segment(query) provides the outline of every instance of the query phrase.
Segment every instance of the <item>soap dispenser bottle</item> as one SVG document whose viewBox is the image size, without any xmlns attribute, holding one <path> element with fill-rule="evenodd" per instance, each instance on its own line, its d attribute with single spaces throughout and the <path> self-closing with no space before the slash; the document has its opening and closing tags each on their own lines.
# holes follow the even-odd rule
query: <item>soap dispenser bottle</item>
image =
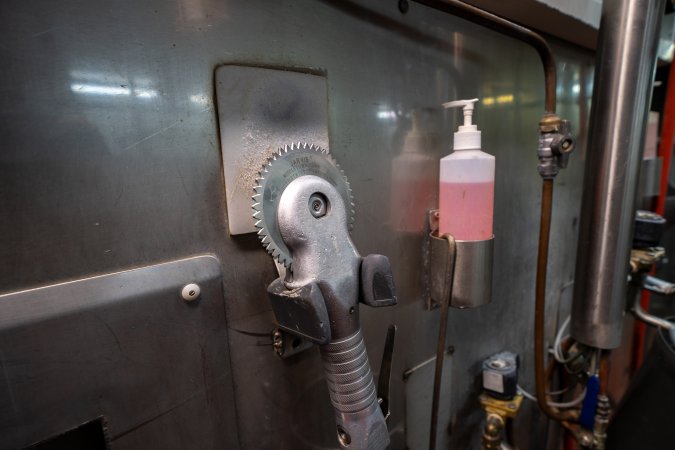
<svg viewBox="0 0 675 450">
<path fill-rule="evenodd" d="M 493 234 L 494 183 L 495 167 L 495 157 L 481 150 L 481 132 L 472 121 L 474 106 L 477 99 L 446 102 L 442 106 L 446 108 L 463 107 L 464 122 L 454 134 L 453 153 L 441 159 L 440 168 L 439 221 L 439 235 L 451 234 L 455 240 L 472 241 L 491 239 Z"/>
</svg>

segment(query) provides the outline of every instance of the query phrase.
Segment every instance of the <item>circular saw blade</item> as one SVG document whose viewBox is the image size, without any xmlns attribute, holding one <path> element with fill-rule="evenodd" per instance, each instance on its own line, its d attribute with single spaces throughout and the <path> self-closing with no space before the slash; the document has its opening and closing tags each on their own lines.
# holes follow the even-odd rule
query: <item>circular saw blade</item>
<svg viewBox="0 0 675 450">
<path fill-rule="evenodd" d="M 350 184 L 337 163 L 332 157 L 327 150 L 305 143 L 295 143 L 281 148 L 269 158 L 259 173 L 254 189 L 253 202 L 253 216 L 258 236 L 266 250 L 280 263 L 291 269 L 292 257 L 280 234 L 277 223 L 277 210 L 282 193 L 289 183 L 301 176 L 308 175 L 314 175 L 325 179 L 335 187 L 343 199 L 347 210 L 349 212 L 348 229 L 352 229 L 354 218 L 354 206 Z"/>
</svg>

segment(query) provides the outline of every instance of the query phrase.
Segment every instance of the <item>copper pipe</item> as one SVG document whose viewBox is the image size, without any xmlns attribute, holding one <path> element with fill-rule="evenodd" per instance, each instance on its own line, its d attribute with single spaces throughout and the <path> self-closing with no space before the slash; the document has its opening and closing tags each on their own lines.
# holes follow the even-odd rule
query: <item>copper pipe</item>
<svg viewBox="0 0 675 450">
<path fill-rule="evenodd" d="M 450 299 L 452 292 L 454 267 L 456 254 L 454 238 L 450 235 L 443 236 L 448 242 L 448 250 L 452 256 L 446 263 L 445 274 L 446 285 L 443 294 L 440 316 L 439 332 L 437 344 L 432 403 L 432 408 L 430 426 L 429 449 L 436 450 L 436 445 L 438 418 L 438 413 L 440 401 L 440 391 L 444 357 L 446 350 L 445 346 L 449 311 Z"/>
<path fill-rule="evenodd" d="M 545 320 L 547 268 L 553 197 L 553 179 L 543 179 L 540 224 L 540 230 L 537 265 L 535 296 L 534 355 L 536 395 L 540 409 L 551 419 L 562 421 L 574 420 L 576 415 L 573 411 L 559 411 L 549 405 L 547 399 L 547 371 L 545 359 Z"/>
<path fill-rule="evenodd" d="M 522 26 L 486 11 L 457 0 L 412 0 L 415 2 L 443 12 L 448 13 L 518 40 L 532 46 L 537 52 L 542 62 L 544 70 L 545 94 L 545 112 L 550 113 L 556 113 L 556 65 L 550 47 L 542 36 Z"/>
</svg>

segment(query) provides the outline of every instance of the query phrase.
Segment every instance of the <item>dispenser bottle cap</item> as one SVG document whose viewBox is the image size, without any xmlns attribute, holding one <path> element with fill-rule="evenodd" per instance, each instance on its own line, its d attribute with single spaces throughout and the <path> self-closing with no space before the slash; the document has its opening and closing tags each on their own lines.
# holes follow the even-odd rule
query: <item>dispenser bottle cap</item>
<svg viewBox="0 0 675 450">
<path fill-rule="evenodd" d="M 454 141 L 453 150 L 481 150 L 481 134 L 476 125 L 472 123 L 472 119 L 474 108 L 474 104 L 478 101 L 478 97 L 474 99 L 450 101 L 442 104 L 443 108 L 463 107 L 464 120 L 464 124 L 459 126 L 458 131 L 454 133 Z"/>
</svg>

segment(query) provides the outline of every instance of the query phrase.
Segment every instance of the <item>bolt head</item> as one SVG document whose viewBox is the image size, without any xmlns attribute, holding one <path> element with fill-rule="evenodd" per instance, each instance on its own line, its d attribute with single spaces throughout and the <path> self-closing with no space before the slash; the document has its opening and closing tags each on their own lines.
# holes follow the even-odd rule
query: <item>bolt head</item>
<svg viewBox="0 0 675 450">
<path fill-rule="evenodd" d="M 181 291 L 181 297 L 186 301 L 193 301 L 199 298 L 201 291 L 200 286 L 194 283 L 191 283 L 184 286 Z"/>
<path fill-rule="evenodd" d="M 315 218 L 319 218 L 325 216 L 327 212 L 328 205 L 328 201 L 324 195 L 319 193 L 315 193 L 310 196 L 309 201 L 309 208 L 310 212 Z"/>
</svg>

